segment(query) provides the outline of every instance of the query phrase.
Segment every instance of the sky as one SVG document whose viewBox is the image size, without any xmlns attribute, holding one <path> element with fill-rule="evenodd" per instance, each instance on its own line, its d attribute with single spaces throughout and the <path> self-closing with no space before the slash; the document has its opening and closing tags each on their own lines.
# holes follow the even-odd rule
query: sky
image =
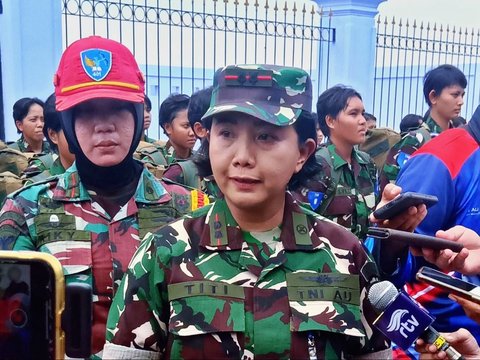
<svg viewBox="0 0 480 360">
<path fill-rule="evenodd" d="M 467 27 L 469 29 L 475 28 L 476 29 L 480 28 L 480 0 L 389 0 L 380 4 L 378 9 L 380 16 L 386 16 L 389 18 L 393 16 L 398 20 L 398 18 L 436 22 L 437 24 L 461 26 L 463 28 Z"/>
</svg>

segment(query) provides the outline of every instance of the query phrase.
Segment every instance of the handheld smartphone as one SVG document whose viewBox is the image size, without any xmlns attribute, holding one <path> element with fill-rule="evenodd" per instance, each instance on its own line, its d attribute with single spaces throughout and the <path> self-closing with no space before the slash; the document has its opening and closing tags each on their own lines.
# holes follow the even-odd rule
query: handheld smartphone
<svg viewBox="0 0 480 360">
<path fill-rule="evenodd" d="M 0 357 L 5 358 L 40 359 L 56 359 L 64 357 L 64 335 L 61 329 L 61 317 L 64 306 L 64 278 L 61 265 L 57 259 L 51 255 L 38 252 L 16 251 L 0 251 Z"/>
<path fill-rule="evenodd" d="M 382 220 L 389 219 L 401 213 L 407 209 L 412 206 L 417 206 L 421 204 L 425 204 L 428 208 L 438 202 L 438 198 L 436 196 L 412 192 L 406 192 L 400 194 L 400 195 L 388 203 L 373 212 L 374 218 Z"/>
<path fill-rule="evenodd" d="M 463 248 L 463 244 L 452 241 L 431 236 L 414 233 L 392 229 L 373 227 L 368 227 L 367 235 L 378 239 L 402 242 L 409 246 L 424 248 L 428 248 L 436 250 L 450 249 L 455 252 L 459 252 Z"/>
<path fill-rule="evenodd" d="M 416 273 L 416 278 L 429 284 L 447 291 L 466 299 L 480 304 L 480 287 L 473 284 L 454 277 L 429 267 L 424 266 Z"/>
</svg>

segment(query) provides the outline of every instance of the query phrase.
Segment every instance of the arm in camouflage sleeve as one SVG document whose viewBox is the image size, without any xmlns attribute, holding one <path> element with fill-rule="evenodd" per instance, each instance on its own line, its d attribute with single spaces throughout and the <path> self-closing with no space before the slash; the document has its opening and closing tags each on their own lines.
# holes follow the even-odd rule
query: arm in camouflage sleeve
<svg viewBox="0 0 480 360">
<path fill-rule="evenodd" d="M 117 358 L 120 352 L 128 358 L 138 357 L 143 358 L 151 358 L 154 354 L 160 357 L 159 351 L 163 352 L 165 347 L 168 333 L 168 325 L 165 320 L 169 312 L 169 308 L 164 306 L 166 297 L 166 293 L 161 294 L 157 285 L 164 281 L 164 272 L 160 267 L 156 257 L 155 237 L 150 235 L 142 243 L 133 257 L 125 274 L 111 306 L 108 317 L 107 324 L 106 343 L 103 354 L 103 358 Z"/>
<path fill-rule="evenodd" d="M 19 195 L 15 197 L 7 199 L 2 208 L 0 214 L 0 250 L 37 250 L 30 235 L 25 214 L 23 209 L 26 204 L 28 207 L 28 200 L 27 200 Z"/>
</svg>

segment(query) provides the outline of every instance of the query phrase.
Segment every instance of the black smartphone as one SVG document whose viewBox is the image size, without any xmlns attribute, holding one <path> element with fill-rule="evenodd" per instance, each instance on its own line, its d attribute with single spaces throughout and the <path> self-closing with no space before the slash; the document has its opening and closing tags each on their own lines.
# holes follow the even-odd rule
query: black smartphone
<svg viewBox="0 0 480 360">
<path fill-rule="evenodd" d="M 424 266 L 416 273 L 416 278 L 429 284 L 447 291 L 466 299 L 480 304 L 480 287 L 473 284 L 454 277 L 442 272 L 429 267 Z"/>
<path fill-rule="evenodd" d="M 38 252 L 10 251 L 0 251 L 0 357 L 7 359 L 56 359 L 64 357 L 64 335 L 61 329 L 61 316 L 64 306 L 64 278 L 61 265 L 56 258 L 48 254 Z"/>
<path fill-rule="evenodd" d="M 374 218 L 382 220 L 389 219 L 401 213 L 407 209 L 412 206 L 417 206 L 421 204 L 425 204 L 428 208 L 438 202 L 438 198 L 433 195 L 424 194 L 412 192 L 406 192 L 400 194 L 400 195 L 388 203 L 373 212 Z"/>
<path fill-rule="evenodd" d="M 367 235 L 378 239 L 393 241 L 402 242 L 409 246 L 424 248 L 428 248 L 436 250 L 450 249 L 455 252 L 460 252 L 463 247 L 461 243 L 426 235 L 391 229 L 387 228 L 369 227 L 367 231 Z"/>
</svg>

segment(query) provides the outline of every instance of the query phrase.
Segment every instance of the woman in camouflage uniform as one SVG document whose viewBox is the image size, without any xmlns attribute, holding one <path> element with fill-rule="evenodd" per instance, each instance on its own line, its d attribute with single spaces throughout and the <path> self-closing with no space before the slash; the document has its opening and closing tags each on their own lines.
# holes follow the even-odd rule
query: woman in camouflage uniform
<svg viewBox="0 0 480 360">
<path fill-rule="evenodd" d="M 320 127 L 323 133 L 328 139 L 327 143 L 319 148 L 316 153 L 317 161 L 323 166 L 317 175 L 308 183 L 307 187 L 300 190 L 297 194 L 297 198 L 309 204 L 312 209 L 319 214 L 323 215 L 349 229 L 361 239 L 365 238 L 369 223 L 368 218 L 376 203 L 375 191 L 377 183 L 377 176 L 375 164 L 368 154 L 357 149 L 358 145 L 364 142 L 367 128 L 362 99 L 359 93 L 353 89 L 340 85 L 331 88 L 322 93 L 317 102 L 317 114 Z"/>
<path fill-rule="evenodd" d="M 107 342 L 103 354 L 105 358 L 120 358 L 253 359 L 314 359 L 369 355 L 373 358 L 388 358 L 390 354 L 386 341 L 370 325 L 375 316 L 366 300 L 366 289 L 376 278 L 376 266 L 370 260 L 359 241 L 351 232 L 299 206 L 288 190 L 296 188 L 318 170 L 313 155 L 316 147 L 315 123 L 311 113 L 311 81 L 307 73 L 301 69 L 270 66 L 239 65 L 222 68 L 216 74 L 211 106 L 203 118 L 209 131 L 209 152 L 204 154 L 205 166 L 210 166 L 224 197 L 203 210 L 167 226 L 145 239 L 132 260 L 112 305 L 107 324 Z"/>
</svg>

